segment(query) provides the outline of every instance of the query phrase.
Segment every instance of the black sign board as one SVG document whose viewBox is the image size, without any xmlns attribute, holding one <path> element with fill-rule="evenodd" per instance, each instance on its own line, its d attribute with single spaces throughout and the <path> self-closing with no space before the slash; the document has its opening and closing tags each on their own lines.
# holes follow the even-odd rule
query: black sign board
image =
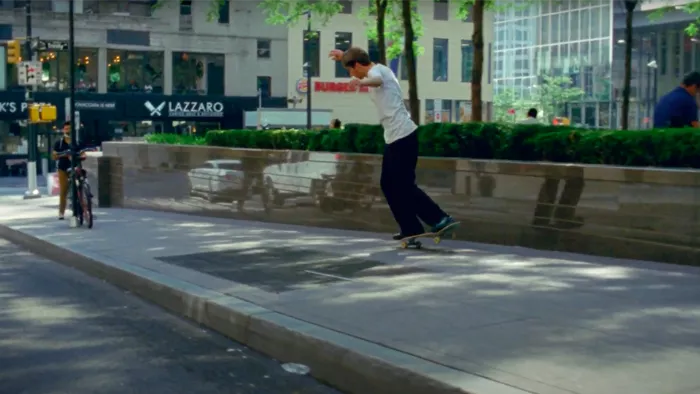
<svg viewBox="0 0 700 394">
<path fill-rule="evenodd" d="M 39 40 L 37 48 L 38 51 L 68 51 L 69 47 L 68 42 L 64 41 L 54 40 Z"/>
</svg>

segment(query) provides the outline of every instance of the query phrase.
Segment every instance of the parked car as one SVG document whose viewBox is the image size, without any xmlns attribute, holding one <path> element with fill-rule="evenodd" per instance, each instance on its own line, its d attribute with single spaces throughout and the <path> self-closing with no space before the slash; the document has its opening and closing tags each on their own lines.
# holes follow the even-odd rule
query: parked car
<svg viewBox="0 0 700 394">
<path fill-rule="evenodd" d="M 374 200 L 375 190 L 364 190 L 363 183 L 378 184 L 378 174 L 374 174 L 374 168 L 363 163 L 343 159 L 341 154 L 318 152 L 289 152 L 286 162 L 271 165 L 265 168 L 263 172 L 265 187 L 271 201 L 276 205 L 283 205 L 286 199 L 296 197 L 310 197 L 316 206 L 327 212 L 347 209 L 369 208 Z"/>
<path fill-rule="evenodd" d="M 188 175 L 190 186 L 190 193 L 193 195 L 201 196 L 212 202 L 223 201 L 232 202 L 240 198 L 243 191 L 243 182 L 244 174 L 241 160 L 210 160 L 205 162 L 200 166 L 189 171 Z"/>
</svg>

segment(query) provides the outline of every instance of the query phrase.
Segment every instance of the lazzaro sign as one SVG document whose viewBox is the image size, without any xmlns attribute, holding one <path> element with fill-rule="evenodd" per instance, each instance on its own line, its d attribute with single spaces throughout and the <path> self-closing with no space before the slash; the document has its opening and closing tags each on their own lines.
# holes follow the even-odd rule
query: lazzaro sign
<svg viewBox="0 0 700 394">
<path fill-rule="evenodd" d="M 216 101 L 197 102 L 185 101 L 167 101 L 157 102 L 145 101 L 144 106 L 149 112 L 150 116 L 155 117 L 160 117 L 164 116 L 173 117 L 224 117 L 224 103 Z"/>
</svg>

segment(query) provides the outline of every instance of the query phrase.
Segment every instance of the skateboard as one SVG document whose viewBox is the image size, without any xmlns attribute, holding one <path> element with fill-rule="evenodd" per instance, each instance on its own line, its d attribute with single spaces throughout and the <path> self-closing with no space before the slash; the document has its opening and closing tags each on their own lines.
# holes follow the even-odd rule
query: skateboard
<svg viewBox="0 0 700 394">
<path fill-rule="evenodd" d="M 439 244 L 444 236 L 451 235 L 454 240 L 456 237 L 456 233 L 454 232 L 460 224 L 460 222 L 454 222 L 444 228 L 438 232 L 428 232 L 408 237 L 401 239 L 401 247 L 404 249 L 411 247 L 419 250 L 422 246 L 421 241 L 417 241 L 413 244 L 409 244 L 409 241 L 420 238 L 428 238 L 432 237 L 435 243 Z"/>
</svg>

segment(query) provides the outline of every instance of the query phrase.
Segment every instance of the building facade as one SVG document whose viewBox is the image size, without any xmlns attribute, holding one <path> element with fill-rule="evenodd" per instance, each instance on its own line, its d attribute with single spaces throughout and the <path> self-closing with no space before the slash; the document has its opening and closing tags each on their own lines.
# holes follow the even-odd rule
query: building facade
<svg viewBox="0 0 700 394">
<path fill-rule="evenodd" d="M 267 107 L 286 107 L 287 53 L 287 27 L 265 25 L 265 17 L 255 2 L 222 2 L 217 20 L 208 18 L 210 1 L 165 1 L 162 6 L 154 8 L 155 0 L 75 0 L 75 24 L 77 109 L 84 127 L 79 131 L 86 142 L 98 144 L 107 139 L 143 135 L 150 132 L 200 133 L 213 128 L 240 128 L 243 124 L 243 112 L 258 108 L 258 90 L 262 91 L 263 105 Z M 51 44 L 48 49 L 35 52 L 35 59 L 42 63 L 40 82 L 35 89 L 36 99 L 57 105 L 61 119 L 70 114 L 67 104 L 70 76 L 70 53 L 60 44 L 67 45 L 68 35 L 68 0 L 33 1 L 32 6 L 32 36 Z M 25 88 L 18 85 L 16 66 L 2 61 L 0 65 L 0 155 L 22 154 L 24 128 L 22 120 L 26 118 Z M 24 1 L 0 1 L 0 41 L 26 37 Z M 0 56 L 5 57 L 5 48 L 0 46 Z M 5 170 L 0 162 L 0 172 Z"/>
<path fill-rule="evenodd" d="M 570 78 L 573 87 L 581 88 L 584 93 L 582 99 L 560 106 L 560 112 L 547 115 L 568 117 L 572 123 L 601 128 L 618 128 L 621 124 L 621 105 L 624 76 L 624 46 L 625 12 L 623 3 L 611 0 L 580 0 L 566 1 L 546 0 L 529 7 L 511 7 L 495 16 L 495 51 L 494 88 L 497 95 L 507 90 L 513 91 L 516 98 L 526 100 L 532 97 L 533 89 L 543 82 L 543 76 L 565 76 Z M 642 2 L 634 16 L 634 32 L 631 97 L 629 128 L 647 128 L 653 124 L 653 107 L 658 96 L 678 85 L 683 74 L 700 67 L 700 55 L 697 41 L 683 33 L 683 29 L 694 17 L 677 10 L 670 12 L 660 19 L 650 18 L 650 13 L 660 5 L 654 6 L 652 2 Z"/>
<path fill-rule="evenodd" d="M 417 58 L 417 74 L 422 123 L 467 121 L 471 119 L 471 73 L 473 61 L 473 48 L 471 44 L 473 25 L 470 18 L 460 21 L 456 2 L 440 1 L 418 1 L 418 9 L 422 17 L 424 35 L 417 41 L 424 49 L 423 55 Z M 343 68 L 328 58 L 327 54 L 334 48 L 345 49 L 354 46 L 366 48 L 374 60 L 378 59 L 376 44 L 367 40 L 367 28 L 363 19 L 359 17 L 363 8 L 368 6 L 368 0 L 342 1 L 344 7 L 343 12 L 324 25 L 312 19 L 312 34 L 309 45 L 312 70 L 312 107 L 318 109 L 331 109 L 335 117 L 346 123 L 378 123 L 378 114 L 367 92 L 345 92 L 349 76 Z M 302 98 L 297 108 L 306 106 L 303 100 L 306 95 L 306 82 L 304 77 L 305 39 L 306 21 L 301 21 L 298 25 L 290 28 L 287 51 L 289 55 L 288 68 L 287 96 L 292 99 Z M 492 17 L 487 14 L 485 30 L 485 60 L 482 84 L 482 99 L 484 103 L 484 119 L 489 118 L 492 98 L 492 78 L 491 69 L 493 33 Z M 407 72 L 400 56 L 390 63 L 402 84 L 406 100 L 408 96 Z"/>
</svg>

